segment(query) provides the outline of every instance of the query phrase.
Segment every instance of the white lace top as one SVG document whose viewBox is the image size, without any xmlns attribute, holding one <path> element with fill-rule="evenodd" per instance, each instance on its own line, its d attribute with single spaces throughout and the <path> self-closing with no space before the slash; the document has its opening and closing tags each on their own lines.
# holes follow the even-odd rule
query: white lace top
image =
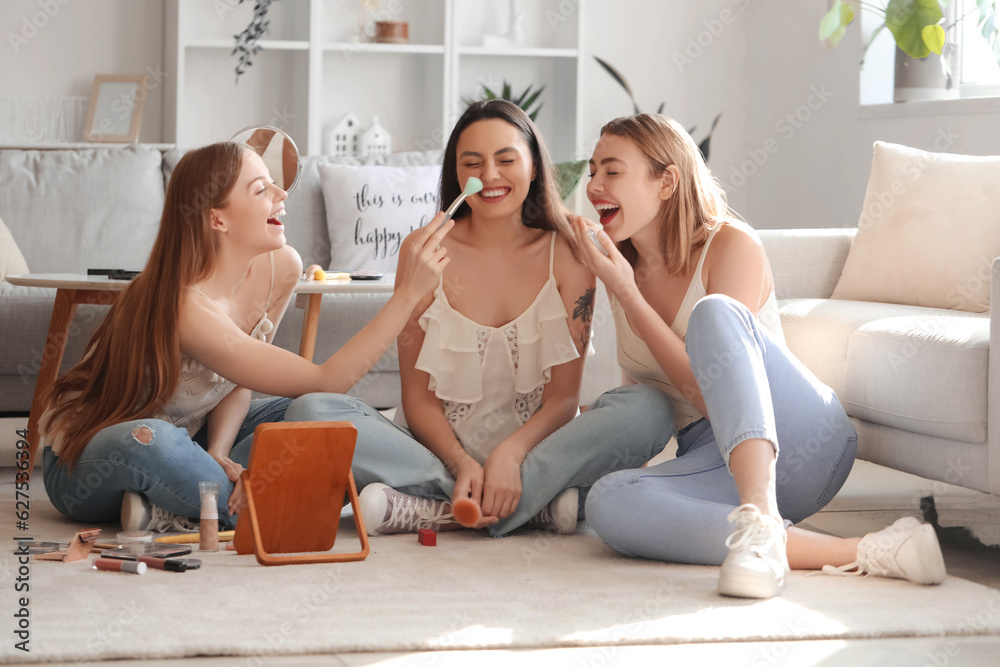
<svg viewBox="0 0 1000 667">
<path fill-rule="evenodd" d="M 637 383 L 655 387 L 667 394 L 673 404 L 675 430 L 679 430 L 703 417 L 672 383 L 663 371 L 644 341 L 633 332 L 621 307 L 609 290 L 609 297 L 616 328 L 618 361 L 624 372 Z M 684 341 L 691 313 L 696 303 L 708 294 L 702 278 L 703 264 L 714 235 L 722 225 L 717 225 L 709 234 L 686 293 L 670 328 Z M 784 342 L 775 294 L 773 288 L 767 300 L 755 315 L 764 327 L 780 341 Z M 740 226 L 757 239 L 756 233 L 748 226 Z"/>
<path fill-rule="evenodd" d="M 434 293 L 435 299 L 418 321 L 426 335 L 414 367 L 430 374 L 428 386 L 442 402 L 445 414 L 457 438 L 469 455 L 483 464 L 496 446 L 520 427 L 538 410 L 545 384 L 550 381 L 552 367 L 580 357 L 567 323 L 568 316 L 553 273 L 553 261 L 556 234 L 552 232 L 549 277 L 531 304 L 514 320 L 500 327 L 489 327 L 477 323 L 453 309 L 444 292 L 442 279 Z M 396 422 L 406 425 L 403 409 L 396 410 Z M 591 345 L 587 354 L 594 353 Z"/>
</svg>

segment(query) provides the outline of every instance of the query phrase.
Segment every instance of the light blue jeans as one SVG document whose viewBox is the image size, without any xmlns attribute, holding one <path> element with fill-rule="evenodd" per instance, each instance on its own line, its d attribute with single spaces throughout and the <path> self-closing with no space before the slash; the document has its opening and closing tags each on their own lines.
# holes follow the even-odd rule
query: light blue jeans
<svg viewBox="0 0 1000 667">
<path fill-rule="evenodd" d="M 607 392 L 593 406 L 542 441 L 528 454 L 521 466 L 522 496 L 514 512 L 488 530 L 495 537 L 505 535 L 528 521 L 561 492 L 569 488 L 581 489 L 581 509 L 590 486 L 603 475 L 642 464 L 660 452 L 670 439 L 670 428 L 660 429 L 658 417 L 667 403 L 660 391 L 631 385 Z M 390 421 L 359 399 L 346 395 L 321 397 L 313 395 L 302 397 L 298 401 L 311 401 L 306 408 L 317 421 L 351 421 L 359 432 L 352 467 L 358 489 L 378 481 L 409 495 L 449 501 L 456 482 L 442 462 L 406 430 Z M 620 438 L 626 430 L 637 437 Z"/>
<path fill-rule="evenodd" d="M 840 489 L 851 470 L 856 452 L 857 434 L 834 392 L 820 382 L 782 343 L 775 341 L 743 304 L 725 295 L 709 295 L 698 302 L 691 315 L 686 340 L 687 351 L 709 415 L 679 432 L 677 458 L 649 468 L 619 471 L 601 479 L 594 486 L 586 502 L 587 522 L 608 545 L 628 555 L 674 562 L 713 565 L 721 564 L 728 552 L 724 543 L 732 529 L 726 517 L 741 501 L 728 465 L 729 455 L 738 444 L 754 437 L 769 440 L 776 449 L 776 492 L 781 517 L 795 524 L 823 508 Z M 643 418 L 626 405 L 621 419 L 631 422 Z M 672 415 L 667 410 L 659 419 L 660 427 L 669 432 Z M 636 437 L 630 430 L 618 435 L 620 441 Z"/>
<path fill-rule="evenodd" d="M 141 493 L 152 503 L 173 514 L 195 518 L 200 514 L 199 481 L 214 481 L 220 484 L 218 503 L 220 527 L 235 528 L 236 516 L 229 514 L 227 505 L 233 486 L 220 465 L 206 452 L 208 429 L 204 428 L 192 439 L 186 430 L 161 420 L 145 419 L 113 425 L 102 430 L 86 445 L 71 472 L 47 446 L 44 451 L 43 472 L 46 490 L 54 506 L 64 515 L 74 520 L 90 523 L 118 522 L 124 491 Z M 249 460 L 254 430 L 258 424 L 283 421 L 314 421 L 304 407 L 318 402 L 313 394 L 310 399 L 269 398 L 252 401 L 248 414 L 237 435 L 229 458 L 246 467 Z M 149 444 L 143 444 L 132 435 L 139 426 L 147 426 L 153 434 Z"/>
</svg>

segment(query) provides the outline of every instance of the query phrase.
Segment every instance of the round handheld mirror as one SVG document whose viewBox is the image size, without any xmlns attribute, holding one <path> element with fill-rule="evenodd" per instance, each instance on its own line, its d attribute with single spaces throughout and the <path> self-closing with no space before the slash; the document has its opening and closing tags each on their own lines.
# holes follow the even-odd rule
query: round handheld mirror
<svg viewBox="0 0 1000 667">
<path fill-rule="evenodd" d="M 278 128 L 262 125 L 248 127 L 238 132 L 232 137 L 232 141 L 248 145 L 256 151 L 262 158 L 277 186 L 290 193 L 297 183 L 300 172 L 299 153 L 294 142 L 288 134 Z"/>
</svg>

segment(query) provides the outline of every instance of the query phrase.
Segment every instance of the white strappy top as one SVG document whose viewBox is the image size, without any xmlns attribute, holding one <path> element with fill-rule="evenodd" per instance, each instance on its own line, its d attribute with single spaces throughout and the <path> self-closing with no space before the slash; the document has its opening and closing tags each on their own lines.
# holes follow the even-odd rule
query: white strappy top
<svg viewBox="0 0 1000 667">
<path fill-rule="evenodd" d="M 631 329 L 624 311 L 609 289 L 609 297 L 616 328 L 618 362 L 625 373 L 637 383 L 655 387 L 667 394 L 673 404 L 675 430 L 679 430 L 703 417 L 673 384 L 666 375 L 643 340 Z M 710 231 L 689 286 L 672 324 L 671 328 L 684 342 L 691 313 L 696 303 L 707 295 L 702 276 L 703 263 L 715 234 L 723 225 L 719 224 Z M 784 342 L 775 294 L 773 288 L 766 301 L 755 315 L 764 327 L 780 341 Z M 757 235 L 750 227 L 741 223 L 727 223 L 738 224 L 756 239 Z"/>
<path fill-rule="evenodd" d="M 235 388 L 235 384 L 227 380 L 189 356 L 180 355 L 180 373 L 177 387 L 170 401 L 156 418 L 164 420 L 187 430 L 192 438 L 203 425 L 208 414 L 226 396 Z M 269 253 L 271 275 L 268 295 L 262 316 L 249 334 L 253 337 L 264 342 L 274 326 L 268 316 L 267 309 L 273 293 L 274 263 L 273 253 Z M 188 289 L 210 299 L 207 295 L 193 287 Z"/>
<path fill-rule="evenodd" d="M 209 412 L 217 406 L 219 402 L 235 388 L 235 384 L 222 378 L 193 358 L 181 354 L 179 382 L 173 396 L 160 414 L 154 415 L 152 419 L 160 419 L 186 429 L 192 438 L 203 426 Z M 273 253 L 269 254 L 271 275 L 268 295 L 262 315 L 249 335 L 266 342 L 266 336 L 275 328 L 268 316 L 267 309 L 273 293 L 274 261 Z M 44 446 L 50 446 L 56 455 L 60 455 L 65 441 L 57 434 L 50 436 L 43 432 Z M 190 290 L 209 298 L 197 289 L 188 286 Z M 42 418 L 42 423 L 47 425 L 47 412 Z"/>
<path fill-rule="evenodd" d="M 553 270 L 556 233 L 552 232 L 548 278 L 530 305 L 512 321 L 500 327 L 484 326 L 468 318 L 452 308 L 443 290 L 443 276 L 434 293 L 434 300 L 418 321 L 426 336 L 414 367 L 430 374 L 428 386 L 442 402 L 445 414 L 456 436 L 468 454 L 482 464 L 497 445 L 523 425 L 540 407 L 544 385 L 551 380 L 551 368 L 580 357 L 567 323 L 567 312 L 557 286 Z M 396 410 L 396 422 L 405 425 L 403 410 Z M 588 355 L 593 353 L 593 347 L 588 345 Z"/>
</svg>

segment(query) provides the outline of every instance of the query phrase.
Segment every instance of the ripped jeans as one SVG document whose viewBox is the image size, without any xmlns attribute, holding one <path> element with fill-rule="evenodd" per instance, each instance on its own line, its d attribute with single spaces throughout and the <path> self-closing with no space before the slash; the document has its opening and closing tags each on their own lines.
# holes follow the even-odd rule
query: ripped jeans
<svg viewBox="0 0 1000 667">
<path fill-rule="evenodd" d="M 70 519 L 88 523 L 118 523 L 124 491 L 141 493 L 153 504 L 171 513 L 196 519 L 200 513 L 199 481 L 219 482 L 218 508 L 220 527 L 235 528 L 236 515 L 229 515 L 227 503 L 234 486 L 222 468 L 207 452 L 207 427 L 203 427 L 192 439 L 187 430 L 158 419 L 144 419 L 109 426 L 96 434 L 83 450 L 71 472 L 67 466 L 59 464 L 59 459 L 49 446 L 44 449 L 43 472 L 46 491 L 55 508 Z M 229 458 L 246 468 L 249 460 L 254 430 L 261 423 L 284 421 L 309 421 L 308 416 L 295 410 L 295 401 L 287 398 L 266 398 L 252 401 L 247 415 L 237 435 Z"/>
</svg>

